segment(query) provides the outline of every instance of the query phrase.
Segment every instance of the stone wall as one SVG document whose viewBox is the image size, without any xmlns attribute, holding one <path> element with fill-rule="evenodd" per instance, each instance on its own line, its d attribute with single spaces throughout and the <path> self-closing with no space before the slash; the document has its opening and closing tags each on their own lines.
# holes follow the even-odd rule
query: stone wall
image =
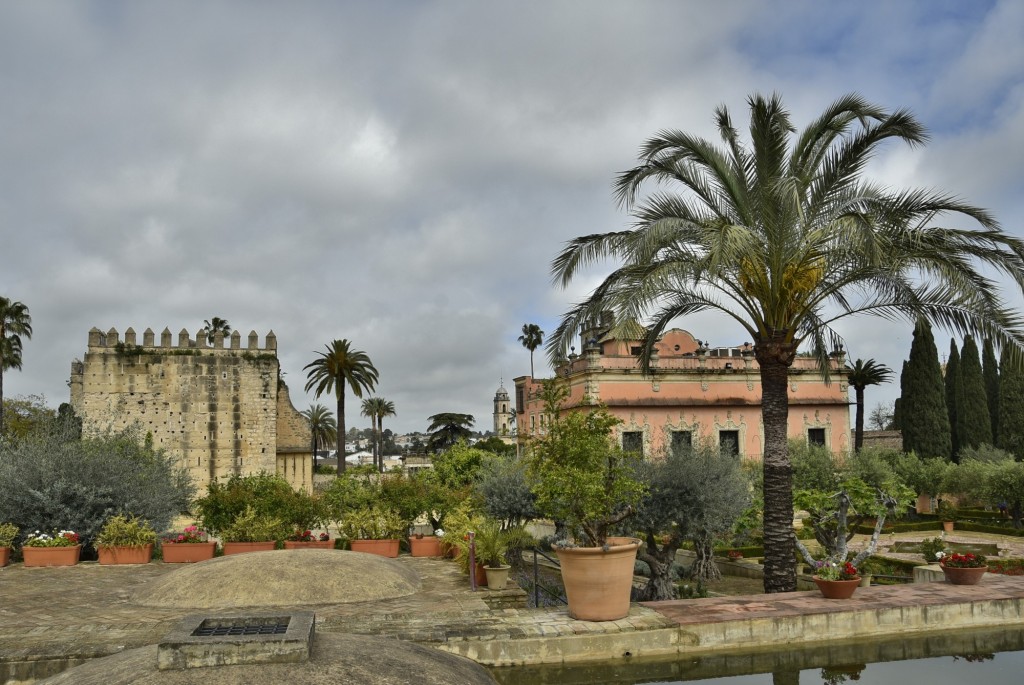
<svg viewBox="0 0 1024 685">
<path fill-rule="evenodd" d="M 286 414 L 289 457 L 302 462 L 303 454 L 297 448 L 302 438 L 284 385 L 279 382 L 279 365 L 276 352 L 276 336 L 270 331 L 262 348 L 255 332 L 250 332 L 245 350 L 237 330 L 227 339 L 219 333 L 210 347 L 202 329 L 194 339 L 183 329 L 174 347 L 169 329 L 164 329 L 158 345 L 150 328 L 144 333 L 143 344 L 138 346 L 134 329 L 127 329 L 123 343 L 114 328 L 105 333 L 91 329 L 85 359 L 72 363 L 71 402 L 81 419 L 86 434 L 138 425 L 143 435 L 150 434 L 154 445 L 177 457 L 181 465 L 187 469 L 201 493 L 211 480 L 235 474 L 279 473 L 278 436 L 279 415 Z M 295 487 L 310 486 L 308 432 L 306 428 L 305 466 L 292 465 L 290 480 Z"/>
</svg>

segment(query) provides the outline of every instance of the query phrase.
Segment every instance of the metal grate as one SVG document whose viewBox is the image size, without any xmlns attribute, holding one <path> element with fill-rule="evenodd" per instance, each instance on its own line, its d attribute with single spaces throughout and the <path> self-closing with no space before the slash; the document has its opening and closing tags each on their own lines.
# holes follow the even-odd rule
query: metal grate
<svg viewBox="0 0 1024 685">
<path fill-rule="evenodd" d="M 288 630 L 289 620 L 277 621 L 279 622 L 258 624 L 234 623 L 211 625 L 206 625 L 206 620 L 190 634 L 197 637 L 238 636 L 272 635 L 285 634 Z"/>
</svg>

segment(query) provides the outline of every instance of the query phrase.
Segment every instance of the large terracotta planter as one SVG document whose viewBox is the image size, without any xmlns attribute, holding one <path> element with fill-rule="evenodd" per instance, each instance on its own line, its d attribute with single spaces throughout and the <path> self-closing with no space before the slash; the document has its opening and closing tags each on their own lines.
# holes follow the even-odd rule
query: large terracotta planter
<svg viewBox="0 0 1024 685">
<path fill-rule="evenodd" d="M 861 583 L 861 579 L 859 576 L 849 580 L 828 580 L 813 576 L 813 580 L 818 587 L 824 598 L 829 599 L 850 599 Z"/>
<path fill-rule="evenodd" d="M 7 566 L 10 562 L 11 547 L 0 547 L 0 568 Z"/>
<path fill-rule="evenodd" d="M 62 547 L 23 547 L 24 563 L 25 567 L 39 567 L 72 566 L 78 564 L 81 545 Z"/>
<path fill-rule="evenodd" d="M 151 561 L 153 549 L 153 543 L 142 546 L 129 547 L 111 546 L 112 547 L 102 546 L 98 548 L 98 559 L 100 565 L 148 564 Z"/>
<path fill-rule="evenodd" d="M 475 581 L 477 587 L 484 587 L 488 586 L 488 580 L 485 567 L 481 562 L 477 562 L 474 569 Z"/>
<path fill-rule="evenodd" d="M 397 558 L 399 553 L 399 539 L 387 539 L 383 540 L 350 540 L 350 551 L 366 553 L 392 558 Z"/>
<path fill-rule="evenodd" d="M 571 617 L 581 620 L 602 621 L 622 619 L 629 613 L 634 564 L 641 540 L 633 538 L 611 538 L 607 538 L 608 550 L 599 547 L 583 548 L 557 548 L 556 552 L 559 559 Z"/>
<path fill-rule="evenodd" d="M 289 550 L 312 549 L 334 549 L 334 540 L 318 541 L 284 541 L 284 549 Z"/>
<path fill-rule="evenodd" d="M 487 585 L 489 590 L 501 590 L 505 588 L 507 583 L 511 567 L 506 565 L 495 568 L 496 567 L 485 566 L 485 570 Z"/>
<path fill-rule="evenodd" d="M 165 542 L 162 546 L 163 561 L 166 563 L 194 563 L 211 559 L 215 556 L 216 542 L 194 543 L 171 543 Z"/>
<path fill-rule="evenodd" d="M 410 549 L 412 557 L 438 557 L 442 556 L 441 539 L 433 535 L 420 538 L 410 538 Z"/>
<path fill-rule="evenodd" d="M 944 532 L 954 532 L 954 521 L 942 521 L 942 525 Z"/>
<path fill-rule="evenodd" d="M 974 585 L 979 583 L 988 570 L 988 566 L 977 568 L 959 568 L 941 566 L 947 582 L 957 585 Z"/>
<path fill-rule="evenodd" d="M 276 541 L 265 541 L 261 542 L 223 542 L 224 556 L 235 554 L 265 551 L 273 551 L 276 546 Z"/>
</svg>

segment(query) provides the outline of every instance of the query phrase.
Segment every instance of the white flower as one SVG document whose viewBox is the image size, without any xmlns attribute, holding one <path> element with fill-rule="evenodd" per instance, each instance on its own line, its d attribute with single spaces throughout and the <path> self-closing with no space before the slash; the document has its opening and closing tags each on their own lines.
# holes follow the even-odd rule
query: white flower
<svg viewBox="0 0 1024 685">
<path fill-rule="evenodd" d="M 936 560 L 940 560 L 945 557 L 945 553 L 941 551 L 935 553 L 935 556 Z"/>
<path fill-rule="evenodd" d="M 439 528 L 433 534 L 437 537 L 442 537 L 446 534 L 444 530 Z"/>
</svg>

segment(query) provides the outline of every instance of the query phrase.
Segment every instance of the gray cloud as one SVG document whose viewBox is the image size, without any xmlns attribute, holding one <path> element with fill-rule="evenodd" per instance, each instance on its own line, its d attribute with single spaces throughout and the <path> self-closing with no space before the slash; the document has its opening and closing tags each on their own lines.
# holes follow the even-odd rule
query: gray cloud
<svg viewBox="0 0 1024 685">
<path fill-rule="evenodd" d="M 724 101 L 742 122 L 747 93 L 779 90 L 801 123 L 843 92 L 858 90 L 889 107 L 909 105 L 936 134 L 924 151 L 891 150 L 875 168 L 891 184 L 945 187 L 992 209 L 1018 235 L 1023 121 L 1020 47 L 1008 27 L 1019 24 L 1017 3 L 870 3 L 870 12 L 806 2 L 767 8 L 760 3 L 391 3 L 149 2 L 5 3 L 0 11 L 0 293 L 28 304 L 37 334 L 26 346 L 23 371 L 5 374 L 6 394 L 45 393 L 53 404 L 66 400 L 69 362 L 84 352 L 89 327 L 197 329 L 215 314 L 242 331 L 277 332 L 283 369 L 298 407 L 306 407 L 302 368 L 330 339 L 346 337 L 371 356 L 381 373 L 380 394 L 396 402 L 395 430 L 424 429 L 427 415 L 443 411 L 472 412 L 486 428 L 497 383 L 528 372 L 529 356 L 516 340 L 524 321 L 552 331 L 560 314 L 607 270 L 600 268 L 565 292 L 551 286 L 548 264 L 566 239 L 629 224 L 609 192 L 615 173 L 630 166 L 642 141 L 660 128 L 675 127 L 712 136 L 712 109 Z M 843 328 L 852 355 L 879 359 L 897 369 L 909 349 L 909 326 L 862 319 Z M 700 317 L 677 324 L 717 343 L 743 342 L 743 329 L 721 318 Z M 869 395 L 869 403 L 899 394 L 895 384 Z M 348 425 L 364 424 L 350 402 Z"/>
</svg>

